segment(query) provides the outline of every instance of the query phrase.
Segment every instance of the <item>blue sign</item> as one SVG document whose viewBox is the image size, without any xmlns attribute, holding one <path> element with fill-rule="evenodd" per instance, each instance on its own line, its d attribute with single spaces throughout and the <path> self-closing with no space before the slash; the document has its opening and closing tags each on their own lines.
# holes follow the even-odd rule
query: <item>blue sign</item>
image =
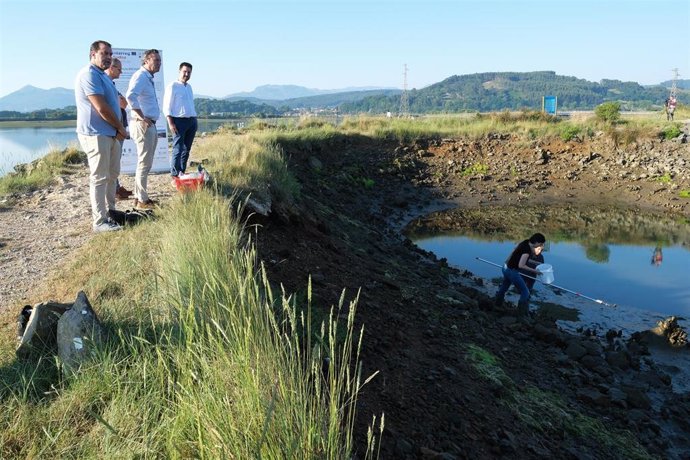
<svg viewBox="0 0 690 460">
<path fill-rule="evenodd" d="M 542 111 L 548 114 L 556 115 L 557 109 L 557 96 L 543 96 L 543 104 Z"/>
</svg>

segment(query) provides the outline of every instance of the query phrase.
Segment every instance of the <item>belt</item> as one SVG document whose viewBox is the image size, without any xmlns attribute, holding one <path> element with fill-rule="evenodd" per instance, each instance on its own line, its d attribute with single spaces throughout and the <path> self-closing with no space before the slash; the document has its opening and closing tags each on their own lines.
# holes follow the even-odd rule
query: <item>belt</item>
<svg viewBox="0 0 690 460">
<path fill-rule="evenodd" d="M 135 115 L 132 116 L 135 120 L 140 121 L 144 121 L 145 119 L 149 119 L 153 121 L 155 125 L 156 122 L 157 124 L 157 119 L 153 119 L 152 117 L 146 117 L 142 118 L 135 114 Z M 134 111 L 133 113 L 135 113 Z"/>
</svg>

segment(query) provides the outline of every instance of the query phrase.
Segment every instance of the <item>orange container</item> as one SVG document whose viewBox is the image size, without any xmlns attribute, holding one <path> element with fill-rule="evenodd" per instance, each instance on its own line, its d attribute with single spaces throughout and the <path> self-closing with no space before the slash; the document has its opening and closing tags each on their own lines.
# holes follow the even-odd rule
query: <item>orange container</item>
<svg viewBox="0 0 690 460">
<path fill-rule="evenodd" d="M 194 191 L 203 186 L 205 181 L 203 174 L 197 173 L 187 174 L 181 178 L 177 176 L 173 178 L 173 184 L 179 192 L 183 192 Z"/>
</svg>

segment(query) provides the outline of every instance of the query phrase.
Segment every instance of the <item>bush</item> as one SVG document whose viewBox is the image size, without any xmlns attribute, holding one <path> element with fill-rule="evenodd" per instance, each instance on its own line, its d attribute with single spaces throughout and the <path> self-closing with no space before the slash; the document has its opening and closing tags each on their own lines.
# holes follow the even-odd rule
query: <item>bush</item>
<svg viewBox="0 0 690 460">
<path fill-rule="evenodd" d="M 564 141 L 569 141 L 573 139 L 578 137 L 581 132 L 581 128 L 580 127 L 568 124 L 566 124 L 561 126 L 560 133 L 560 138 Z"/>
<path fill-rule="evenodd" d="M 607 102 L 602 104 L 601 104 L 595 108 L 595 114 L 598 119 L 605 122 L 609 123 L 613 123 L 620 119 L 620 102 Z"/>
<path fill-rule="evenodd" d="M 662 129 L 661 134 L 660 132 L 661 137 L 662 137 L 667 140 L 673 139 L 677 137 L 681 134 L 681 131 L 678 125 L 674 124 L 673 124 Z"/>
</svg>

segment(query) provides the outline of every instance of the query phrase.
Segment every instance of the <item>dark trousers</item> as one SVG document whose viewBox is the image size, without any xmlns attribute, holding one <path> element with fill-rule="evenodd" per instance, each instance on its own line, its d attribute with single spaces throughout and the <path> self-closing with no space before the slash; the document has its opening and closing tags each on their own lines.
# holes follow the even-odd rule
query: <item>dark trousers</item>
<svg viewBox="0 0 690 460">
<path fill-rule="evenodd" d="M 176 176 L 185 172 L 191 149 L 192 144 L 198 127 L 196 118 L 179 118 L 173 117 L 173 122 L 177 130 L 177 134 L 173 138 L 173 142 L 171 164 L 171 175 Z"/>
</svg>

